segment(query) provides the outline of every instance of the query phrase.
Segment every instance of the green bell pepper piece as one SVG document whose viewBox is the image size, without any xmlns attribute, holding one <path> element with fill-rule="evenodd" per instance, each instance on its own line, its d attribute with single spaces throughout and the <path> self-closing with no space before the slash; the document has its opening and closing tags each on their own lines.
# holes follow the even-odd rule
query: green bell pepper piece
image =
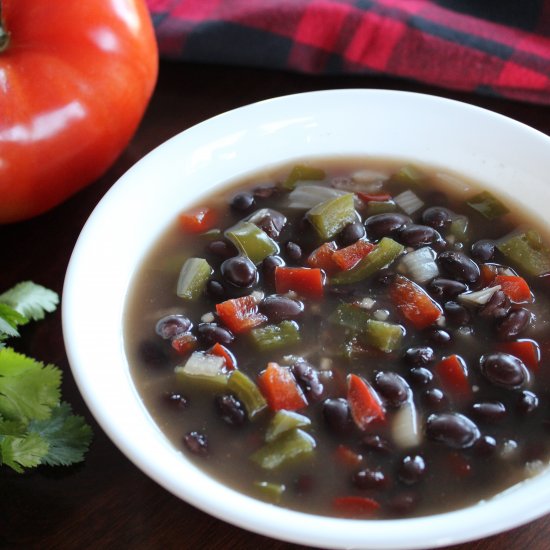
<svg viewBox="0 0 550 550">
<path fill-rule="evenodd" d="M 324 170 L 304 165 L 295 165 L 283 183 L 283 187 L 288 190 L 294 189 L 298 181 L 321 181 L 325 179 L 326 175 Z"/>
<path fill-rule="evenodd" d="M 283 433 L 293 429 L 309 426 L 311 424 L 311 420 L 307 417 L 292 411 L 280 410 L 276 412 L 268 426 L 265 437 L 266 442 L 270 442 L 275 440 Z"/>
<path fill-rule="evenodd" d="M 249 418 L 252 419 L 259 413 L 267 407 L 267 402 L 261 393 L 257 385 L 249 377 L 239 370 L 234 370 L 229 377 L 227 386 L 229 391 L 233 392 L 243 404 L 247 412 Z"/>
<path fill-rule="evenodd" d="M 481 214 L 485 218 L 489 220 L 494 220 L 510 212 L 506 206 L 487 191 L 483 191 L 467 200 L 466 203 L 472 208 Z"/>
<path fill-rule="evenodd" d="M 361 281 L 372 275 L 389 264 L 403 252 L 404 246 L 400 244 L 388 237 L 384 237 L 380 241 L 377 246 L 354 267 L 350 270 L 339 273 L 330 279 L 330 285 L 349 284 Z"/>
<path fill-rule="evenodd" d="M 366 215 L 367 217 L 378 214 L 385 213 L 393 212 L 397 210 L 397 204 L 392 200 L 388 200 L 386 201 L 368 201 L 366 209 Z"/>
<path fill-rule="evenodd" d="M 519 268 L 529 275 L 538 276 L 550 272 L 550 249 L 546 246 L 538 232 L 534 230 L 528 230 L 522 233 L 516 233 L 509 236 L 497 244 L 497 249 L 501 252 Z"/>
<path fill-rule="evenodd" d="M 348 224 L 356 221 L 357 217 L 354 204 L 354 195 L 348 193 L 327 200 L 311 208 L 306 214 L 307 218 L 316 230 L 321 239 L 324 241 L 330 240 L 335 236 Z"/>
<path fill-rule="evenodd" d="M 404 334 L 404 330 L 402 326 L 397 324 L 380 321 L 372 319 L 367 320 L 367 326 L 364 335 L 366 343 L 385 352 L 391 352 L 400 347 Z"/>
<path fill-rule="evenodd" d="M 284 347 L 300 342 L 300 334 L 299 327 L 296 322 L 287 320 L 277 324 L 272 324 L 257 328 L 251 330 L 251 336 L 255 346 L 259 351 L 263 352 L 275 350 Z"/>
<path fill-rule="evenodd" d="M 350 303 L 342 303 L 329 315 L 329 322 L 353 331 L 354 332 L 362 332 L 366 330 L 370 316 L 368 312 L 365 309 Z"/>
<path fill-rule="evenodd" d="M 213 270 L 206 260 L 201 258 L 188 258 L 181 269 L 177 284 L 177 288 L 176 292 L 178 296 L 186 300 L 194 300 L 200 297 L 203 293 L 206 287 L 208 281 L 213 272 Z"/>
<path fill-rule="evenodd" d="M 272 442 L 267 443 L 251 455 L 250 459 L 264 469 L 272 470 L 293 459 L 311 454 L 315 448 L 316 444 L 314 439 L 307 433 L 299 429 L 294 429 L 286 432 Z"/>
<path fill-rule="evenodd" d="M 279 503 L 286 489 L 285 484 L 280 484 L 263 481 L 255 481 L 254 486 L 263 496 L 267 500 L 274 503 Z"/>
<path fill-rule="evenodd" d="M 272 239 L 260 228 L 250 222 L 242 221 L 225 231 L 225 235 L 236 247 L 240 252 L 248 257 L 254 264 L 258 264 L 269 255 L 277 254 L 279 250 L 277 243 Z"/>
</svg>

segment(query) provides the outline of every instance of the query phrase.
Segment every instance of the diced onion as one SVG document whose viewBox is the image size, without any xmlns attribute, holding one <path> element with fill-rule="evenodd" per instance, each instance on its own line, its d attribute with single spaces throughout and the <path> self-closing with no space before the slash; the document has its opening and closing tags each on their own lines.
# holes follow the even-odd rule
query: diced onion
<svg viewBox="0 0 550 550">
<path fill-rule="evenodd" d="M 294 190 L 289 195 L 289 202 L 288 206 L 291 208 L 304 209 L 309 209 L 324 201 L 344 195 L 349 193 L 346 191 L 317 185 L 305 184 L 298 184 Z"/>
<path fill-rule="evenodd" d="M 386 181 L 389 177 L 387 174 L 373 170 L 367 169 L 362 169 L 354 172 L 351 177 L 353 181 L 357 184 L 370 184 L 371 186 L 370 191 L 378 190 L 381 186 L 382 182 Z"/>
<path fill-rule="evenodd" d="M 418 211 L 423 207 L 424 203 L 412 190 L 407 190 L 394 197 L 394 201 L 406 214 L 410 215 Z"/>
<path fill-rule="evenodd" d="M 412 398 L 409 398 L 397 411 L 394 416 L 391 428 L 392 436 L 393 440 L 398 447 L 405 449 L 417 446 L 422 442 L 422 434 L 418 414 Z"/>
<path fill-rule="evenodd" d="M 478 291 L 472 292 L 467 292 L 463 293 L 458 296 L 458 300 L 463 303 L 471 305 L 485 305 L 492 297 L 497 291 L 501 289 L 501 285 L 497 285 L 492 287 L 487 287 Z"/>
<path fill-rule="evenodd" d="M 191 375 L 210 376 L 216 376 L 224 373 L 225 359 L 221 356 L 210 354 L 200 351 L 194 351 L 188 359 L 184 367 L 176 367 L 176 370 L 182 370 L 187 374 Z"/>
<path fill-rule="evenodd" d="M 401 261 L 401 265 L 412 280 L 419 284 L 423 284 L 439 275 L 439 270 L 435 261 L 436 255 L 435 251 L 429 247 L 423 247 L 403 255 Z"/>
</svg>

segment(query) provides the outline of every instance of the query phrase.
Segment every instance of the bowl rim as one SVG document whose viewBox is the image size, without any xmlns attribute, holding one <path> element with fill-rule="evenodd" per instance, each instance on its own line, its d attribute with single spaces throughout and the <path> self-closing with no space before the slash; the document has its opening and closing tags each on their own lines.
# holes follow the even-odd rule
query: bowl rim
<svg viewBox="0 0 550 550">
<path fill-rule="evenodd" d="M 224 128 L 223 134 L 240 129 L 241 119 L 248 120 L 294 105 L 330 108 L 334 101 L 365 102 L 372 106 L 407 102 L 412 105 L 435 107 L 471 116 L 519 134 L 530 142 L 550 152 L 550 138 L 543 133 L 510 118 L 476 106 L 432 95 L 382 89 L 346 89 L 299 93 L 265 100 L 220 114 L 187 129 L 158 146 L 140 160 L 118 180 L 99 202 L 82 229 L 69 263 L 63 287 L 62 316 L 63 336 L 71 370 L 84 400 L 101 427 L 124 454 L 145 473 L 169 491 L 209 514 L 248 530 L 285 541 L 327 548 L 370 548 L 391 549 L 439 547 L 485 537 L 529 522 L 550 511 L 550 483 L 545 487 L 528 479 L 512 491 L 530 490 L 530 506 L 519 509 L 508 504 L 513 501 L 507 493 L 464 509 L 423 517 L 392 520 L 353 520 L 320 516 L 283 509 L 249 497 L 220 484 L 183 459 L 157 428 L 149 426 L 152 438 L 156 437 L 171 470 L 183 467 L 197 479 L 202 488 L 174 485 L 173 478 L 136 447 L 136 442 L 126 435 L 125 427 L 111 417 L 117 407 L 96 394 L 102 383 L 93 376 L 82 345 L 82 284 L 90 283 L 86 269 L 95 268 L 90 257 L 101 236 L 105 241 L 105 221 L 112 213 L 114 204 L 121 204 L 130 191 L 132 180 L 144 166 L 157 163 L 179 146 L 190 147 L 189 142 L 212 139 Z M 484 512 L 488 509 L 499 513 L 499 522 L 487 523 Z M 122 358 L 124 353 L 121 335 L 116 333 L 113 350 L 117 345 Z M 126 379 L 132 384 L 129 373 L 125 373 Z M 139 399 L 137 391 L 133 388 L 134 398 Z"/>
</svg>

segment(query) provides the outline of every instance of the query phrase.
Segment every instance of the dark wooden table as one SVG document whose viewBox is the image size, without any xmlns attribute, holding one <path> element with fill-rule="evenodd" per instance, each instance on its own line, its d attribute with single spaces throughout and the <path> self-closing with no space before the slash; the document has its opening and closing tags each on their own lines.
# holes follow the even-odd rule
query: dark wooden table
<svg viewBox="0 0 550 550">
<path fill-rule="evenodd" d="M 73 467 L 56 469 L 39 468 L 22 476 L 0 467 L 0 548 L 81 549 L 96 548 L 229 549 L 296 550 L 301 547 L 256 535 L 217 520 L 179 500 L 149 479 L 122 455 L 95 423 L 79 394 L 71 375 L 63 345 L 60 311 L 43 322 L 25 327 L 18 348 L 43 361 L 57 364 L 65 372 L 63 386 L 64 398 L 92 424 L 96 436 L 84 463 Z M 2 251 L 0 258 L 0 292 L 22 280 L 32 279 L 61 293 L 65 273 L 72 249 L 84 223 L 98 201 L 114 182 L 133 164 L 153 148 L 175 134 L 203 120 L 227 110 L 266 98 L 311 90 L 358 87 L 401 89 L 436 94 L 469 102 L 510 116 L 550 135 L 550 108 L 530 105 L 467 94 L 452 93 L 402 81 L 368 77 L 316 77 L 260 70 L 188 65 L 164 62 L 161 67 L 159 83 L 145 118 L 129 147 L 105 176 L 56 209 L 36 219 L 0 228 Z M 546 516 L 530 524 L 484 540 L 456 546 L 452 550 L 525 550 L 546 550 L 550 548 L 550 517 Z"/>
</svg>

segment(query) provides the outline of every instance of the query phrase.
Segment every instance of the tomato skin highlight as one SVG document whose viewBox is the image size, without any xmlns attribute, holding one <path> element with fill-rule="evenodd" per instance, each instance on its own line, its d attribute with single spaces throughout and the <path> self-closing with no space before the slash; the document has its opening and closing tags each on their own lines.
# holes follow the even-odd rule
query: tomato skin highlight
<svg viewBox="0 0 550 550">
<path fill-rule="evenodd" d="M 158 57 L 156 41 L 148 10 L 143 0 L 87 0 L 81 3 L 70 0 L 2 0 L 3 21 L 10 36 L 7 48 L 0 53 L 0 72 L 3 82 L 0 92 L 0 224 L 28 219 L 52 208 L 101 176 L 114 162 L 133 136 L 152 94 L 158 71 Z"/>
</svg>

